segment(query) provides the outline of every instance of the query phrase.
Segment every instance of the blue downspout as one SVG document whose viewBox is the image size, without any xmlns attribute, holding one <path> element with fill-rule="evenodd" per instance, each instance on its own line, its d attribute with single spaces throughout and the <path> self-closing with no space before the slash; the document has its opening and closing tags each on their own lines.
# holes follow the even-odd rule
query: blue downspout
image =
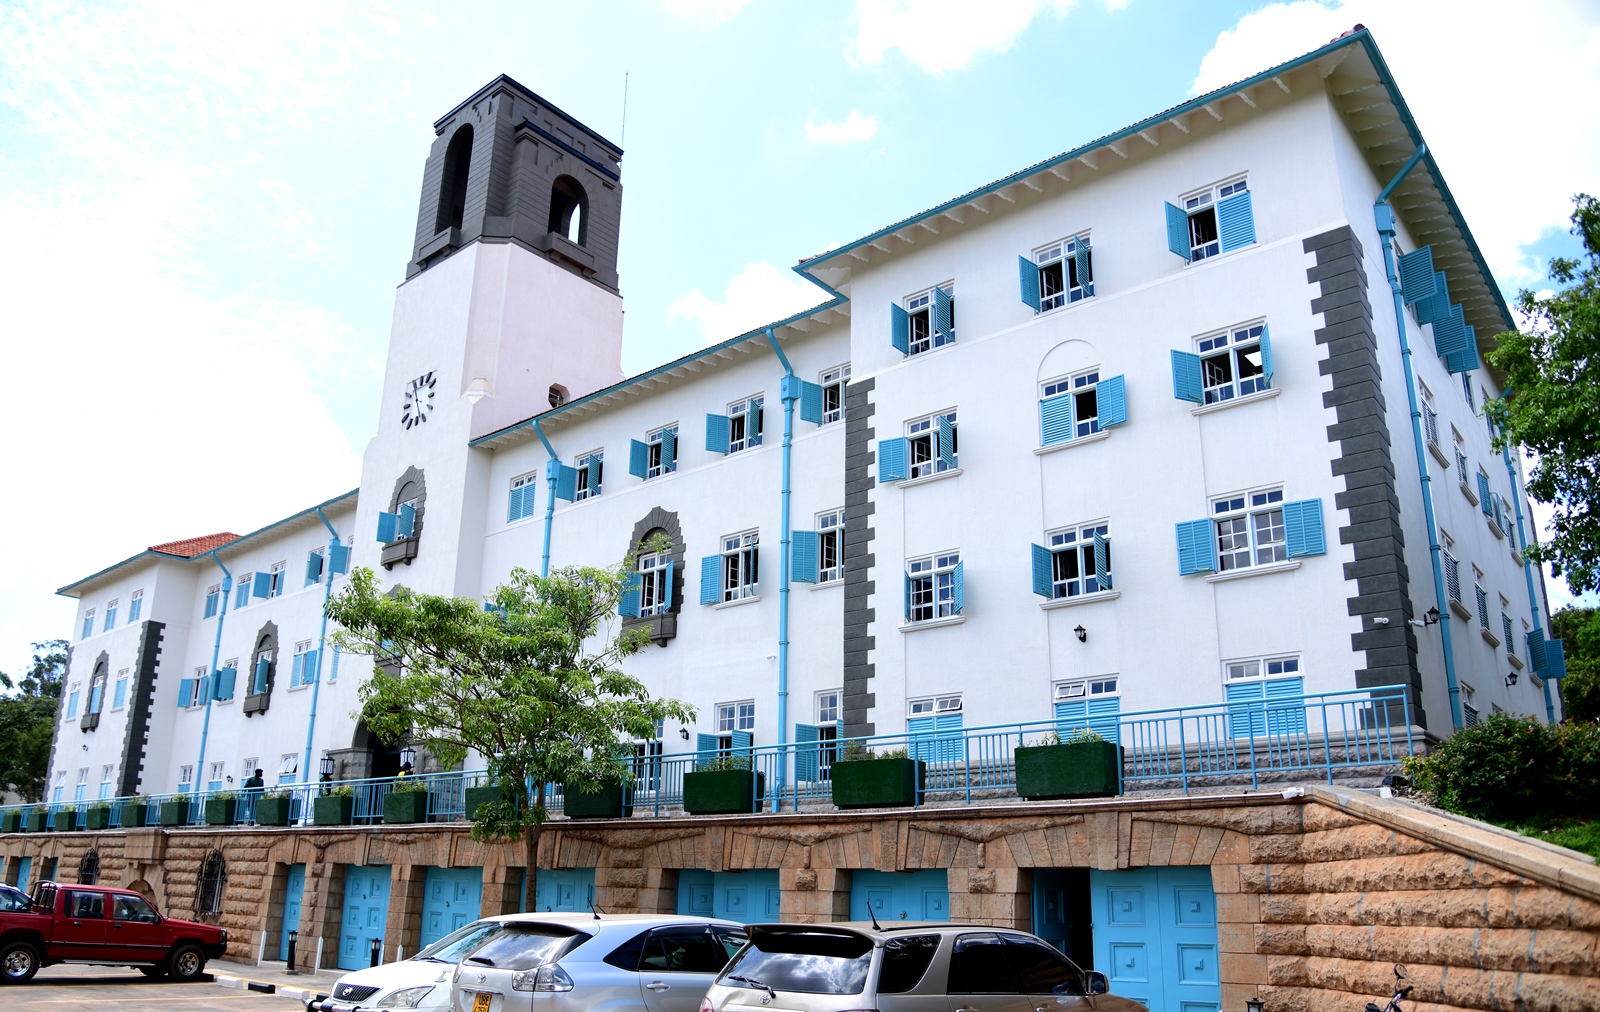
<svg viewBox="0 0 1600 1012">
<path fill-rule="evenodd" d="M 221 563 L 214 549 L 207 553 L 224 573 L 224 579 L 221 585 L 221 600 L 217 620 L 217 628 L 214 640 L 213 653 L 209 671 L 214 682 L 220 653 L 220 644 L 227 607 L 232 589 L 231 574 L 225 565 Z M 203 725 L 198 758 L 192 781 L 192 792 L 197 798 L 200 792 L 199 787 L 204 769 L 206 750 L 213 696 L 215 690 L 207 692 Z"/>
<path fill-rule="evenodd" d="M 1502 453 L 1511 487 L 1516 520 L 1518 541 L 1522 556 L 1533 626 L 1533 634 L 1542 637 L 1542 609 L 1538 600 L 1534 584 L 1531 561 L 1527 557 L 1528 541 L 1523 527 L 1522 494 L 1518 488 L 1517 474 L 1508 446 L 1502 446 Z M 1544 700 L 1547 712 L 1547 723 L 1555 725 L 1554 709 L 1549 679 L 1542 679 Z"/>
<path fill-rule="evenodd" d="M 325 559 L 325 597 L 321 620 L 317 658 L 317 667 L 312 674 L 312 693 L 305 748 L 302 763 L 305 782 L 309 782 L 312 768 L 311 763 L 313 752 L 313 736 L 317 715 L 321 678 L 321 666 L 326 648 L 327 606 L 331 596 L 334 574 L 333 560 L 335 547 L 340 545 L 340 538 L 319 505 L 315 510 L 331 536 Z"/>
<path fill-rule="evenodd" d="M 547 507 L 544 521 L 542 558 L 541 563 L 541 577 L 548 577 L 557 474 L 555 465 L 559 464 L 559 458 L 543 432 L 537 420 L 533 420 L 533 428 L 549 455 L 550 459 L 546 466 L 547 478 Z"/>
<path fill-rule="evenodd" d="M 1398 280 L 1393 245 L 1396 226 L 1394 214 L 1387 201 L 1390 195 L 1427 153 L 1427 144 L 1421 143 L 1414 154 L 1381 192 L 1374 206 L 1374 216 L 1382 247 L 1387 279 L 1392 293 L 1410 412 L 1415 454 L 1417 459 L 1434 583 L 1450 708 L 1453 728 L 1462 728 L 1459 685 L 1456 678 L 1450 626 L 1451 620 L 1441 562 L 1441 546 L 1438 538 L 1421 414 L 1411 349 L 1406 331 L 1403 294 Z"/>
<path fill-rule="evenodd" d="M 794 405 L 800 394 L 792 366 L 778 343 L 772 327 L 766 329 L 767 340 L 785 370 L 781 388 L 784 422 L 781 462 L 780 559 L 778 666 L 778 745 L 787 743 L 788 701 L 788 634 L 791 569 L 791 471 Z M 773 811 L 779 811 L 787 774 L 787 752 L 780 750 L 776 790 L 772 791 Z"/>
</svg>

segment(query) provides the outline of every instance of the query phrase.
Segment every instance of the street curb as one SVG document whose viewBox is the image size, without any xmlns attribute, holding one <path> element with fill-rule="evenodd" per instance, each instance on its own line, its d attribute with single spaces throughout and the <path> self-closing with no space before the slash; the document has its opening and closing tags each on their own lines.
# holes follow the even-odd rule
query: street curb
<svg viewBox="0 0 1600 1012">
<path fill-rule="evenodd" d="M 298 1000 L 305 1001 L 314 998 L 323 993 L 319 990 L 285 986 L 233 976 L 217 975 L 214 982 L 221 986 L 238 990 L 245 990 L 268 994 L 276 994 Z"/>
</svg>

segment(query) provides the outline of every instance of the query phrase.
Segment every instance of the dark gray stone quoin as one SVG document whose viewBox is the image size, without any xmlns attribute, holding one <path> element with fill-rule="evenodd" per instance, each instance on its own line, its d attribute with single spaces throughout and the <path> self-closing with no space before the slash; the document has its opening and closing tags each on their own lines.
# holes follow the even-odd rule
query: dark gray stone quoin
<svg viewBox="0 0 1600 1012">
<path fill-rule="evenodd" d="M 873 735 L 875 724 L 867 720 L 869 709 L 875 706 L 875 694 L 869 690 L 875 666 L 867 659 L 876 642 L 869 633 L 875 612 L 868 603 L 876 585 L 869 575 L 876 559 L 871 550 L 876 530 L 869 525 L 876 508 L 871 498 L 872 480 L 868 471 L 874 459 L 873 440 L 876 432 L 871 422 L 875 409 L 870 397 L 876 383 L 870 378 L 847 383 L 845 390 L 845 524 L 842 564 L 844 572 L 844 616 L 842 721 L 844 737 Z"/>
<path fill-rule="evenodd" d="M 125 798 L 140 793 L 144 760 L 156 685 L 157 672 L 164 636 L 164 622 L 146 620 L 142 624 L 137 660 L 127 701 L 127 716 L 117 794 Z"/>
</svg>

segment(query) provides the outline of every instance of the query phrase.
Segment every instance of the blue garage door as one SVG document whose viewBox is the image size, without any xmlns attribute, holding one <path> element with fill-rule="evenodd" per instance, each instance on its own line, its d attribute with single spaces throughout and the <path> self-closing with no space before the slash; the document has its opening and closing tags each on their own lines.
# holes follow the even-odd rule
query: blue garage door
<svg viewBox="0 0 1600 1012">
<path fill-rule="evenodd" d="M 941 922 L 949 920 L 949 896 L 947 874 L 943 869 L 901 873 L 859 870 L 852 873 L 850 909 L 852 921 L 867 921 L 874 917 L 886 927 L 891 921 L 932 921 Z"/>
<path fill-rule="evenodd" d="M 594 898 L 595 871 L 591 868 L 579 869 L 539 869 L 536 876 L 535 899 L 532 909 L 539 912 L 590 911 Z"/>
<path fill-rule="evenodd" d="M 342 969 L 359 969 L 369 966 L 372 940 L 383 939 L 388 909 L 391 871 L 390 866 L 347 866 L 346 881 L 338 959 L 337 966 Z"/>
<path fill-rule="evenodd" d="M 298 931 L 300 926 L 301 909 L 305 882 L 306 868 L 305 864 L 294 864 L 289 866 L 282 910 L 282 926 L 280 932 L 280 945 L 278 959 L 288 960 L 288 934 L 290 930 Z"/>
<path fill-rule="evenodd" d="M 717 873 L 700 870 L 681 870 L 679 874 L 677 914 L 723 918 L 744 923 L 771 922 L 781 920 L 781 895 L 778 870 L 769 870 Z"/>
<path fill-rule="evenodd" d="M 457 869 L 430 867 L 426 870 L 422 924 L 420 941 L 423 947 L 480 917 L 482 888 L 482 868 Z"/>
<path fill-rule="evenodd" d="M 1215 902 L 1209 867 L 1148 869 L 1090 873 L 1095 967 L 1109 976 L 1112 993 L 1144 1003 L 1151 1012 L 1219 1012 L 1220 988 Z"/>
</svg>

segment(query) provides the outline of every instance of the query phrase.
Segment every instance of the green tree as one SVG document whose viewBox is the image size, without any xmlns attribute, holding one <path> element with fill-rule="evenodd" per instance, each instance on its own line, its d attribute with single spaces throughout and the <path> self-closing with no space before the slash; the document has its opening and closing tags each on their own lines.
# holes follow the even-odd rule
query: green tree
<svg viewBox="0 0 1600 1012">
<path fill-rule="evenodd" d="M 362 719 L 381 737 L 418 741 L 449 767 L 463 761 L 471 749 L 486 758 L 492 782 L 507 786 L 508 800 L 480 806 L 472 832 L 476 839 L 524 839 L 529 899 L 534 895 L 540 832 L 547 817 L 546 784 L 572 784 L 590 792 L 631 780 L 632 740 L 653 738 L 658 720 L 693 721 L 694 710 L 678 700 L 652 699 L 642 683 L 619 669 L 618 662 L 649 643 L 644 629 L 613 637 L 609 625 L 633 567 L 632 558 L 608 568 L 559 568 L 546 579 L 520 568 L 483 603 L 473 599 L 420 594 L 401 586 L 384 593 L 370 569 L 356 569 L 347 588 L 328 603 L 327 615 L 342 627 L 335 637 L 343 649 L 380 658 L 371 679 L 361 687 Z"/>
<path fill-rule="evenodd" d="M 1551 618 L 1552 634 L 1563 640 L 1568 676 L 1560 682 L 1565 715 L 1570 721 L 1600 721 L 1600 609 L 1569 607 L 1554 614 Z"/>
<path fill-rule="evenodd" d="M 1498 334 L 1496 348 L 1486 354 L 1489 364 L 1507 373 L 1509 396 L 1484 406 L 1499 433 L 1497 445 L 1523 445 L 1538 457 L 1526 484 L 1530 497 L 1553 506 L 1553 539 L 1530 547 L 1530 557 L 1551 564 L 1554 574 L 1564 576 L 1575 594 L 1600 588 L 1600 515 L 1590 505 L 1600 501 L 1600 200 L 1582 193 L 1576 197 L 1572 232 L 1581 239 L 1585 253 L 1582 259 L 1553 258 L 1549 275 L 1561 290 L 1544 296 L 1523 289 L 1516 303 L 1525 320 L 1525 329 Z"/>
<path fill-rule="evenodd" d="M 68 663 L 68 642 L 64 639 L 32 644 L 34 653 L 29 671 L 17 681 L 0 672 L 0 683 L 10 694 L 0 697 L 0 789 L 13 792 L 30 802 L 41 800 L 47 783 L 49 759 L 62 687 Z"/>
</svg>

